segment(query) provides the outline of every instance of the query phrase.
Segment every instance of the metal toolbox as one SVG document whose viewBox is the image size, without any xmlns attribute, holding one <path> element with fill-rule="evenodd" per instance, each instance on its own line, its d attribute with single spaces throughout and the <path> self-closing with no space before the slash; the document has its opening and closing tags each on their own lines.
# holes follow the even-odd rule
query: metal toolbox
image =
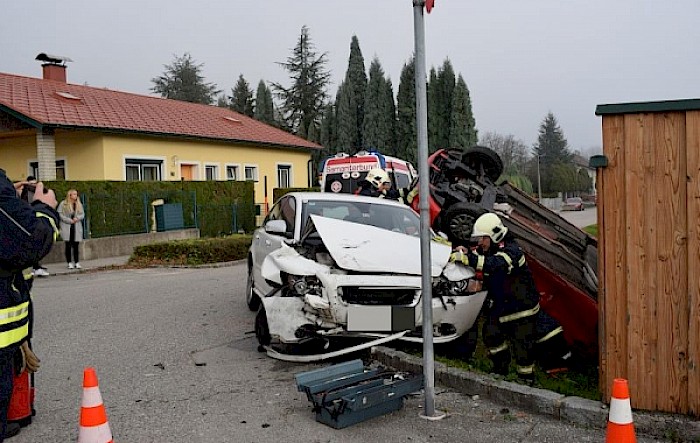
<svg viewBox="0 0 700 443">
<path fill-rule="evenodd" d="M 296 374 L 295 379 L 299 392 L 305 392 L 308 400 L 312 402 L 317 421 L 337 429 L 343 428 L 374 417 L 398 410 L 403 406 L 403 399 L 407 395 L 423 388 L 423 377 L 412 375 L 404 377 L 397 373 L 383 368 L 365 369 L 362 360 L 358 359 L 323 368 Z"/>
</svg>

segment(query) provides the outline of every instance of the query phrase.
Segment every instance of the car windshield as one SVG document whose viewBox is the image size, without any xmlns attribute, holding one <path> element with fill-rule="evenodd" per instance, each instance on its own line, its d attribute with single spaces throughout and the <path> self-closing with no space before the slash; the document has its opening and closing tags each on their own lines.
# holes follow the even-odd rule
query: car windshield
<svg viewBox="0 0 700 443">
<path fill-rule="evenodd" d="M 302 212 L 302 232 L 303 232 L 311 214 L 373 226 L 395 232 L 399 232 L 410 235 L 418 236 L 420 232 L 420 219 L 417 214 L 408 207 L 389 205 L 380 203 L 381 199 L 376 203 L 324 200 L 312 200 L 304 202 Z"/>
</svg>

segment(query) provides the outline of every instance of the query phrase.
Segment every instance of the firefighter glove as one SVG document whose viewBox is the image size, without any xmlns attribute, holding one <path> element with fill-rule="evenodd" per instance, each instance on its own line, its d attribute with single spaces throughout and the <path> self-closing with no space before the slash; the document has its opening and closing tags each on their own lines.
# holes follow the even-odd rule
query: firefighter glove
<svg viewBox="0 0 700 443">
<path fill-rule="evenodd" d="M 454 251 L 450 256 L 450 261 L 455 262 L 459 262 L 463 264 L 468 266 L 469 265 L 469 261 L 466 254 L 464 252 L 460 251 Z"/>
<path fill-rule="evenodd" d="M 32 373 L 37 372 L 40 366 L 40 361 L 34 352 L 30 349 L 28 341 L 24 341 L 20 347 L 23 357 L 27 371 L 31 374 Z"/>
</svg>

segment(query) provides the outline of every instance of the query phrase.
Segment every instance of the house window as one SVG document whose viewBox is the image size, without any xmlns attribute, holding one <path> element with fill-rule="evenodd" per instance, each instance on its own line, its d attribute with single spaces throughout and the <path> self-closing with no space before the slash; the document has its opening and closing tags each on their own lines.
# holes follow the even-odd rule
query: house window
<svg viewBox="0 0 700 443">
<path fill-rule="evenodd" d="M 55 164 L 56 166 L 56 180 L 66 180 L 65 169 L 65 160 L 56 160 Z M 38 179 L 36 180 L 41 180 L 39 172 L 39 166 L 38 162 L 30 162 L 30 174 Z"/>
<path fill-rule="evenodd" d="M 226 176 L 227 180 L 238 180 L 239 178 L 239 167 L 235 165 L 228 165 L 230 166 L 226 166 Z"/>
<path fill-rule="evenodd" d="M 291 179 L 291 165 L 277 165 L 277 180 L 278 188 L 288 188 L 292 186 Z"/>
<path fill-rule="evenodd" d="M 216 165 L 205 165 L 205 174 L 206 180 L 212 181 L 213 180 L 217 180 L 218 178 L 218 169 Z"/>
<path fill-rule="evenodd" d="M 255 166 L 245 166 L 244 170 L 245 176 L 245 180 L 248 181 L 258 181 L 258 168 Z"/>
<path fill-rule="evenodd" d="M 125 160 L 126 166 L 126 181 L 161 181 L 163 161 L 159 160 L 145 159 L 135 159 L 129 158 Z"/>
</svg>

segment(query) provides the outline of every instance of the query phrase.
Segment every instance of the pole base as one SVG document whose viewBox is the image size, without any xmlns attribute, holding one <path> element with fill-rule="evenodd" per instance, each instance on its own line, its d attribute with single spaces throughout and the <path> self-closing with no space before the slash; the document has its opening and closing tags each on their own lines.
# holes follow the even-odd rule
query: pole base
<svg viewBox="0 0 700 443">
<path fill-rule="evenodd" d="M 447 414 L 441 411 L 435 409 L 434 414 L 434 415 L 430 416 L 422 414 L 419 414 L 419 417 L 423 419 L 431 421 L 435 421 L 443 419 L 447 417 Z"/>
</svg>

